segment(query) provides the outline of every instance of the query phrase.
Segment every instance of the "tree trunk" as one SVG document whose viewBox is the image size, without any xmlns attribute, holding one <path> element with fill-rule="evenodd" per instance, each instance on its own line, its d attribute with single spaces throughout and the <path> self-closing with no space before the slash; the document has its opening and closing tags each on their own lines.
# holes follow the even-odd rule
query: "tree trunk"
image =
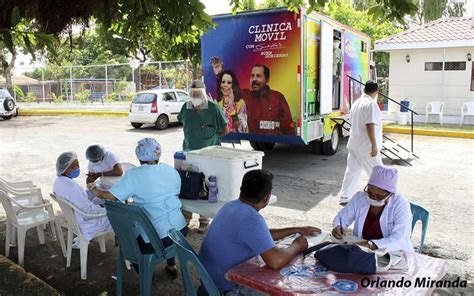
<svg viewBox="0 0 474 296">
<path fill-rule="evenodd" d="M 9 91 L 13 91 L 12 78 L 12 73 L 17 54 L 15 50 L 11 53 L 12 57 L 10 62 L 8 62 L 7 57 L 3 49 L 0 49 L 0 61 L 2 65 L 3 75 L 5 79 L 6 87 Z"/>
</svg>

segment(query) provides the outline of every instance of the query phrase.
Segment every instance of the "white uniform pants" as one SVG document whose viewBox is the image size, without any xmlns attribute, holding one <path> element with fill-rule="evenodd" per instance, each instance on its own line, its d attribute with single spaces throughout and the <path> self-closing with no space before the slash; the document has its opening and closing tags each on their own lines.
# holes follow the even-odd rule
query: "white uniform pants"
<svg viewBox="0 0 474 296">
<path fill-rule="evenodd" d="M 370 157 L 370 150 L 365 150 L 363 151 L 348 149 L 347 165 L 340 193 L 340 197 L 346 197 L 351 198 L 356 193 L 358 184 L 358 180 L 362 170 L 364 170 L 368 177 L 369 175 L 370 177 L 373 167 L 377 165 L 382 165 L 382 162 L 380 152 L 374 157 Z"/>
</svg>

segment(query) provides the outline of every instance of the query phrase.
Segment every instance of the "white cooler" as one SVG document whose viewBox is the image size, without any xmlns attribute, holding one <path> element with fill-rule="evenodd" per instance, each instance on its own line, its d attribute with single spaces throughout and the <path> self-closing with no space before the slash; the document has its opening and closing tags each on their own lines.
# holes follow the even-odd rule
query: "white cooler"
<svg viewBox="0 0 474 296">
<path fill-rule="evenodd" d="M 262 161 L 264 153 L 260 151 L 245 150 L 219 146 L 211 146 L 202 149 L 186 152 L 186 161 L 190 161 L 199 165 L 200 171 L 204 173 L 206 177 L 206 182 L 210 176 L 216 176 L 216 180 L 218 189 L 218 200 L 225 201 L 233 200 L 239 198 L 242 179 L 245 173 L 249 171 L 262 168 Z"/>
</svg>

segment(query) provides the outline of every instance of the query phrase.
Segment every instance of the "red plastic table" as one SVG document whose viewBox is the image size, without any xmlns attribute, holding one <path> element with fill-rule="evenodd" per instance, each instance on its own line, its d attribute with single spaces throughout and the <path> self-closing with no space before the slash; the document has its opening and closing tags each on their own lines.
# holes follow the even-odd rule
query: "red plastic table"
<svg viewBox="0 0 474 296">
<path fill-rule="evenodd" d="M 228 280 L 241 285 L 249 287 L 258 291 L 272 295 L 281 295 L 342 294 L 330 285 L 339 280 L 347 280 L 355 282 L 358 286 L 356 291 L 352 294 L 368 294 L 411 295 L 429 295 L 434 288 L 426 287 L 415 287 L 417 277 L 419 279 L 417 284 L 423 284 L 422 280 L 425 279 L 425 284 L 429 280 L 440 280 L 447 272 L 447 264 L 443 260 L 416 253 L 408 253 L 404 255 L 406 259 L 408 267 L 407 271 L 390 271 L 383 273 L 372 275 L 348 274 L 333 273 L 329 271 L 312 273 L 309 277 L 290 275 L 285 276 L 280 273 L 280 270 L 275 270 L 268 268 L 259 256 L 251 259 L 231 269 L 227 274 Z M 304 265 L 313 268 L 318 266 L 316 259 L 311 255 L 303 259 L 303 255 L 298 255 L 287 267 L 292 267 L 297 268 Z M 404 284 L 410 283 L 410 287 L 381 287 L 384 280 L 389 280 L 398 281 L 403 280 Z M 372 285 L 377 287 L 365 287 L 369 281 L 377 281 L 377 278 L 379 282 Z"/>
</svg>

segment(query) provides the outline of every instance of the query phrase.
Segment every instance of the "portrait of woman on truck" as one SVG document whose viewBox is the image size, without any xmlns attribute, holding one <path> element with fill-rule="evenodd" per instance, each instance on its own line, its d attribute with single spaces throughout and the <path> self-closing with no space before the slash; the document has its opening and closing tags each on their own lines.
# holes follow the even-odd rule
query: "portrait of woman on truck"
<svg viewBox="0 0 474 296">
<path fill-rule="evenodd" d="M 246 133 L 248 132 L 247 115 L 247 111 L 245 102 L 241 95 L 241 92 L 238 80 L 234 72 L 228 70 L 224 70 L 217 77 L 218 86 L 217 91 L 218 96 L 217 99 L 218 104 L 224 109 L 229 132 L 237 132 Z"/>
</svg>

